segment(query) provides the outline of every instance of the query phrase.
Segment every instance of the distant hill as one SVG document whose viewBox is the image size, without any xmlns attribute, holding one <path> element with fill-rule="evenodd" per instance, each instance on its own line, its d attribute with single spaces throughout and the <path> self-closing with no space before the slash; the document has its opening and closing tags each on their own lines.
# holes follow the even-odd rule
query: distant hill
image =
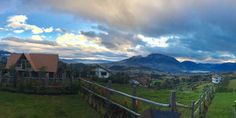
<svg viewBox="0 0 236 118">
<path fill-rule="evenodd" d="M 190 61 L 188 61 L 180 62 L 173 57 L 161 54 L 154 53 L 156 54 L 151 54 L 147 56 L 143 57 L 144 56 L 134 56 L 130 58 L 118 62 L 114 62 L 107 64 L 105 64 L 109 69 L 114 70 L 119 70 L 130 68 L 128 69 L 132 68 L 131 69 L 135 67 L 135 69 L 139 68 L 139 69 L 163 71 L 166 72 L 229 72 L 236 71 L 236 63 L 229 63 L 215 64 L 201 63 L 197 63 Z"/>
<path fill-rule="evenodd" d="M 73 63 L 79 63 L 90 64 L 99 63 L 97 64 L 102 63 L 110 63 L 113 61 L 101 60 L 95 60 L 81 59 L 60 59 L 62 62 L 70 64 Z"/>
<path fill-rule="evenodd" d="M 124 63 L 130 65 L 136 66 L 147 67 L 151 69 L 157 70 L 170 71 L 177 71 L 181 69 L 182 69 L 181 63 L 174 58 L 172 57 L 161 54 L 151 54 L 145 57 L 140 56 L 132 57 L 128 59 L 121 61 L 121 63 Z"/>
<path fill-rule="evenodd" d="M 7 59 L 11 53 L 7 51 L 1 50 L 0 51 L 0 64 L 5 64 L 7 61 Z"/>
<path fill-rule="evenodd" d="M 142 71 L 155 72 L 153 71 L 162 72 L 231 72 L 236 71 L 236 63 L 227 63 L 217 64 L 201 63 L 197 63 L 190 61 L 188 61 L 180 62 L 173 57 L 161 54 L 155 53 L 144 57 L 145 56 L 134 56 L 124 60 L 116 62 L 113 62 L 105 60 L 96 60 L 76 59 L 60 59 L 62 62 L 72 64 L 81 63 L 88 64 L 92 64 L 96 63 L 97 64 L 101 64 L 114 71 L 130 71 L 134 70 L 138 72 L 138 71 Z M 0 64 L 5 64 L 7 61 L 7 59 L 11 53 L 11 52 L 0 50 Z"/>
</svg>

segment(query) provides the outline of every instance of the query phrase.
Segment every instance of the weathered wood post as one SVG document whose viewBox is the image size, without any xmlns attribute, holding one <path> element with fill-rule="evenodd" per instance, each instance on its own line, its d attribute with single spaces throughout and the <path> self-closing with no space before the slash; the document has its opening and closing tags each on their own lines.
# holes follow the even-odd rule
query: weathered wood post
<svg viewBox="0 0 236 118">
<path fill-rule="evenodd" d="M 137 105 L 136 104 L 137 100 L 133 98 L 132 99 L 132 110 L 136 112 L 137 110 Z M 132 96 L 136 96 L 136 91 L 137 85 L 134 83 L 133 82 L 131 86 L 132 88 Z M 132 118 L 136 118 L 136 116 L 134 115 L 132 115 Z"/>
<path fill-rule="evenodd" d="M 78 79 L 78 89 L 79 95 L 81 93 L 81 89 L 82 83 L 81 84 L 82 81 L 80 77 Z"/>
<path fill-rule="evenodd" d="M 63 71 L 61 77 L 63 86 L 65 86 L 65 73 Z"/>
<path fill-rule="evenodd" d="M 191 118 L 194 118 L 196 116 L 194 115 L 195 109 L 195 101 L 192 101 L 191 108 Z"/>
<path fill-rule="evenodd" d="M 133 111 L 137 111 L 136 104 L 136 99 L 132 98 L 132 109 Z M 132 86 L 132 95 L 135 96 L 136 96 L 136 85 L 134 83 Z"/>
<path fill-rule="evenodd" d="M 170 97 L 170 103 L 171 111 L 175 111 L 176 109 L 176 91 L 172 91 Z"/>
<path fill-rule="evenodd" d="M 107 87 L 111 89 L 112 87 L 112 81 L 110 80 L 108 80 Z M 107 98 L 110 99 L 112 93 L 110 92 L 112 91 L 108 91 L 108 95 Z"/>
<path fill-rule="evenodd" d="M 19 72 L 17 71 L 15 71 L 15 77 L 13 79 L 13 87 L 16 88 L 17 84 L 17 80 L 19 77 Z M 24 74 L 23 73 L 23 75 L 24 75 Z"/>
<path fill-rule="evenodd" d="M 234 114 L 234 118 L 236 118 L 236 99 L 234 102 L 233 108 Z"/>
<path fill-rule="evenodd" d="M 47 88 L 50 84 L 49 79 L 49 73 L 45 73 L 45 79 L 44 77 L 45 81 L 45 85 Z"/>
<path fill-rule="evenodd" d="M 2 87 L 2 82 L 3 74 L 2 69 L 0 69 L 0 87 Z"/>
<path fill-rule="evenodd" d="M 199 101 L 198 105 L 199 103 L 199 114 L 201 118 L 202 112 L 202 98 L 203 98 L 201 94 L 199 100 Z"/>
</svg>

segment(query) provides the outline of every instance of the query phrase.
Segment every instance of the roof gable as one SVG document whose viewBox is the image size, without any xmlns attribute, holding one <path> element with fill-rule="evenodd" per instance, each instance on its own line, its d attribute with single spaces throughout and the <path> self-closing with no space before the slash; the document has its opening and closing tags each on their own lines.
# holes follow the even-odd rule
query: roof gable
<svg viewBox="0 0 236 118">
<path fill-rule="evenodd" d="M 6 69 L 10 69 L 11 67 L 15 65 L 22 55 L 23 54 L 20 54 L 12 53 L 8 59 L 7 61 L 6 68 Z"/>
<path fill-rule="evenodd" d="M 29 62 L 31 65 L 33 70 L 35 71 L 39 71 L 43 68 L 45 68 L 45 71 L 48 72 L 57 72 L 58 64 L 58 55 L 54 54 L 24 54 L 26 58 Z M 20 58 L 23 54 L 12 54 L 8 60 L 7 63 L 6 68 L 8 69 L 11 67 L 9 66 L 15 65 Z"/>
</svg>

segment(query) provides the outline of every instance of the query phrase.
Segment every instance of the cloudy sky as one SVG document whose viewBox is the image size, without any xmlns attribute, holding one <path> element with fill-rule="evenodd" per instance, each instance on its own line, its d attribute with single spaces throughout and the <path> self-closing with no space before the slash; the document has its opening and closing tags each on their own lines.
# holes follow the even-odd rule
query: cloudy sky
<svg viewBox="0 0 236 118">
<path fill-rule="evenodd" d="M 225 62 L 236 62 L 235 56 L 236 56 L 236 0 L 0 0 L 0 49 L 13 52 L 38 53 L 57 53 L 63 58 L 95 59 L 114 60 L 112 61 L 121 60 L 136 55 L 147 55 L 151 53 L 159 53 L 169 55 L 175 57 L 180 61 L 187 60 L 191 60 L 199 62 L 212 62 L 216 63 Z"/>
</svg>

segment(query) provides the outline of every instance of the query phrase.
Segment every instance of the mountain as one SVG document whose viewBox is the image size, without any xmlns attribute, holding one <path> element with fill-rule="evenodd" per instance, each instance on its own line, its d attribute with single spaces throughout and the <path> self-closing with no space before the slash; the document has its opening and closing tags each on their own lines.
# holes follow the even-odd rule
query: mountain
<svg viewBox="0 0 236 118">
<path fill-rule="evenodd" d="M 132 57 L 128 59 L 121 61 L 121 63 L 124 63 L 130 65 L 136 66 L 147 67 L 151 69 L 157 70 L 172 71 L 177 71 L 182 68 L 182 67 L 181 63 L 174 58 L 172 57 L 161 54 L 151 54 L 145 57 L 140 56 Z"/>
<path fill-rule="evenodd" d="M 0 51 L 0 64 L 5 64 L 7 61 L 8 56 L 9 57 L 11 53 L 7 51 L 1 50 Z"/>
<path fill-rule="evenodd" d="M 229 72 L 236 71 L 236 63 L 227 63 L 217 64 L 201 63 L 197 63 L 190 61 L 188 61 L 180 62 L 173 57 L 161 54 L 154 53 L 156 54 L 151 54 L 147 56 L 143 57 L 144 56 L 134 56 L 130 58 L 118 62 L 114 62 L 107 64 L 105 64 L 109 69 L 114 70 L 132 69 L 133 68 L 137 69 L 137 68 L 141 69 L 150 70 L 154 70 L 168 72 L 190 72 L 188 73 L 197 72 L 197 73 L 204 72 Z"/>
</svg>

